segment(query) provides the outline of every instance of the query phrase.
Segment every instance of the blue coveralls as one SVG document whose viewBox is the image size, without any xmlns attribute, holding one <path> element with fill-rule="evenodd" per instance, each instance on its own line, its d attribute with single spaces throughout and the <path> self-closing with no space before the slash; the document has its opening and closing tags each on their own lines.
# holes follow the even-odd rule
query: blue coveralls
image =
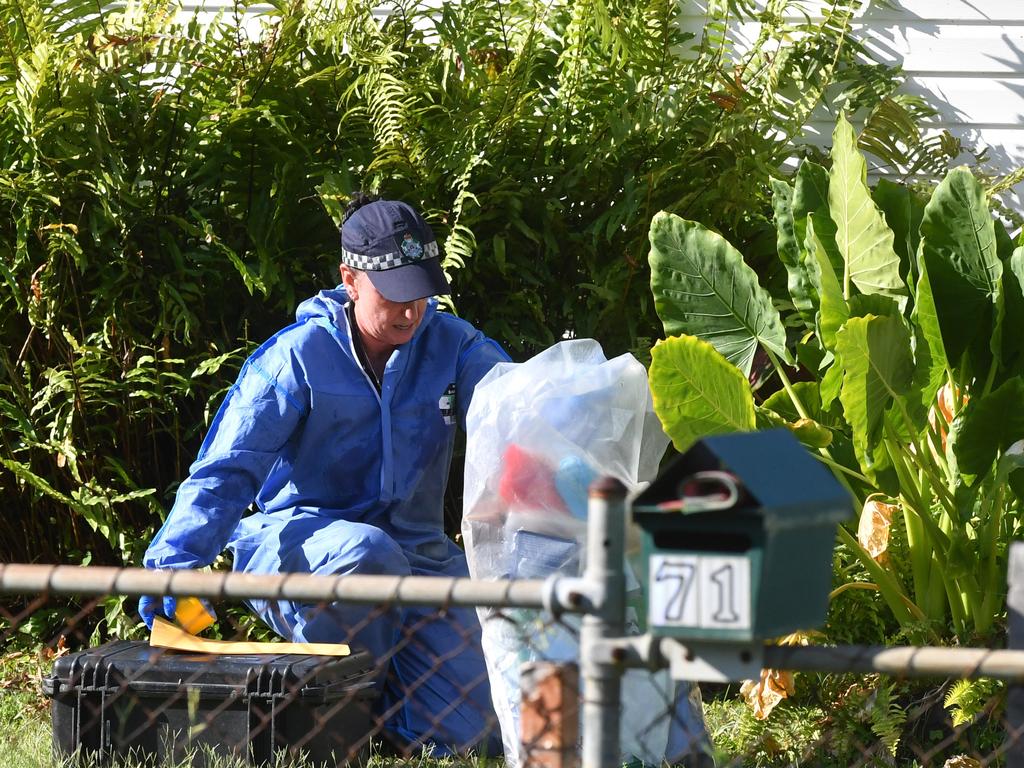
<svg viewBox="0 0 1024 768">
<path fill-rule="evenodd" d="M 216 415 L 188 477 L 179 487 L 173 508 L 145 554 L 144 563 L 149 568 L 184 568 L 208 566 L 226 546 L 234 554 L 234 570 L 252 573 L 367 574 L 469 576 L 463 552 L 444 534 L 443 501 L 457 424 L 462 425 L 476 384 L 495 363 L 510 359 L 497 344 L 460 319 L 438 311 L 432 299 L 412 340 L 396 349 L 387 364 L 379 393 L 358 362 L 344 305 L 348 298 L 342 290 L 326 290 L 299 305 L 296 323 L 277 333 L 250 356 Z M 480 644 L 480 628 L 474 610 L 449 608 L 441 619 L 434 608 L 396 608 L 382 614 L 379 607 L 334 603 L 327 607 L 284 601 L 252 600 L 249 604 L 280 636 L 294 641 L 354 643 L 368 648 L 376 659 L 392 659 L 378 708 L 388 728 L 409 742 L 435 745 L 437 754 L 483 745 L 494 752 L 498 735 L 486 733 L 493 709 Z M 241 518 L 254 500 L 259 512 Z"/>
</svg>

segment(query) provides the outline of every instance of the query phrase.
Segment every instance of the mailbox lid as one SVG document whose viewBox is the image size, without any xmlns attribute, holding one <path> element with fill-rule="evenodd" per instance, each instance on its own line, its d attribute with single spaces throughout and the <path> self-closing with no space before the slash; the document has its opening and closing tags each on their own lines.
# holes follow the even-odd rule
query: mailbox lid
<svg viewBox="0 0 1024 768">
<path fill-rule="evenodd" d="M 649 592 L 645 615 L 654 633 L 696 639 L 745 641 L 776 636 L 819 625 L 824 619 L 831 586 L 835 525 L 853 515 L 853 500 L 843 485 L 787 429 L 716 436 L 700 441 L 668 465 L 648 488 L 632 500 L 632 513 L 643 534 L 643 570 Z M 701 473 L 724 473 L 740 489 L 731 505 L 709 510 L 706 497 L 690 495 L 689 481 Z"/>
<path fill-rule="evenodd" d="M 700 507 L 688 509 L 686 504 L 679 505 L 680 487 L 689 477 L 706 472 L 723 472 L 733 477 L 742 491 L 735 508 L 715 512 L 760 516 L 769 528 L 782 528 L 812 523 L 833 524 L 849 518 L 853 511 L 851 495 L 823 464 L 813 457 L 788 429 L 781 428 L 757 432 L 725 434 L 704 438 L 671 462 L 648 488 L 634 498 L 632 508 L 636 522 L 656 524 L 657 518 L 650 515 L 672 515 L 685 518 L 693 515 L 704 516 L 708 510 Z"/>
<path fill-rule="evenodd" d="M 851 509 L 851 495 L 836 479 L 831 472 L 806 449 L 789 429 L 781 428 L 744 434 L 742 440 L 736 435 L 716 435 L 701 441 L 701 459 L 719 464 L 719 468 L 730 472 L 739 478 L 743 486 L 763 509 L 796 508 L 801 516 L 813 514 L 815 510 Z"/>
</svg>

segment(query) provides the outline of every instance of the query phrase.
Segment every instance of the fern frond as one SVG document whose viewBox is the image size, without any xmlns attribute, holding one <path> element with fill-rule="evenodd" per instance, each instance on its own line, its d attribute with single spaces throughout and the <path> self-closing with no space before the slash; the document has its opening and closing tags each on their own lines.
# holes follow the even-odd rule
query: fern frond
<svg viewBox="0 0 1024 768">
<path fill-rule="evenodd" d="M 893 688 L 892 684 L 887 685 L 883 684 L 876 690 L 874 699 L 870 710 L 871 730 L 883 743 L 891 755 L 895 755 L 902 737 L 902 730 L 907 718 L 907 714 L 904 708 L 892 698 Z"/>
<path fill-rule="evenodd" d="M 960 145 L 952 144 L 941 134 L 929 137 L 922 135 L 921 124 L 934 114 L 934 110 L 917 97 L 895 94 L 881 99 L 871 111 L 859 138 L 859 146 L 872 154 L 885 165 L 908 176 L 918 173 L 941 175 L 946 169 L 950 160 L 960 153 Z"/>
<path fill-rule="evenodd" d="M 989 196 L 993 196 L 1009 189 L 1024 181 L 1024 167 L 1019 167 L 996 181 L 987 187 L 986 192 Z"/>
<path fill-rule="evenodd" d="M 47 33 L 55 39 L 69 41 L 77 37 L 87 39 L 93 34 L 103 29 L 109 17 L 124 12 L 129 3 L 124 0 L 117 0 L 111 3 L 99 3 L 94 0 L 54 0 L 46 4 L 45 12 Z"/>
<path fill-rule="evenodd" d="M 943 706 L 949 711 L 954 727 L 970 723 L 989 706 L 992 697 L 998 695 L 1006 685 L 1001 681 L 990 679 L 979 679 L 977 680 L 959 680 L 951 686 L 944 699 Z"/>
<path fill-rule="evenodd" d="M 973 688 L 973 680 L 961 679 L 952 684 L 943 701 L 943 706 L 948 709 L 954 706 L 958 706 L 971 695 Z"/>
<path fill-rule="evenodd" d="M 461 221 L 465 205 L 471 201 L 479 205 L 479 199 L 470 191 L 474 172 L 479 165 L 486 163 L 482 152 L 471 156 L 465 167 L 456 180 L 457 193 L 448 219 L 450 228 L 445 244 L 445 254 L 444 267 L 462 269 L 475 252 L 476 244 L 475 236 L 471 228 L 465 226 Z"/>
<path fill-rule="evenodd" d="M 590 0 L 581 0 L 572 5 L 570 17 L 562 38 L 563 44 L 556 69 L 560 72 L 556 88 L 558 96 L 567 114 L 577 107 L 578 88 L 586 63 L 586 48 L 589 41 L 588 33 L 594 12 Z"/>
<path fill-rule="evenodd" d="M 784 58 L 786 77 L 798 93 L 792 104 L 785 105 L 779 114 L 787 135 L 796 135 L 833 81 L 838 67 L 848 52 L 852 21 L 855 13 L 862 3 L 849 0 L 833 0 L 820 22 L 806 22 L 797 26 L 794 32 L 799 38 Z"/>
</svg>

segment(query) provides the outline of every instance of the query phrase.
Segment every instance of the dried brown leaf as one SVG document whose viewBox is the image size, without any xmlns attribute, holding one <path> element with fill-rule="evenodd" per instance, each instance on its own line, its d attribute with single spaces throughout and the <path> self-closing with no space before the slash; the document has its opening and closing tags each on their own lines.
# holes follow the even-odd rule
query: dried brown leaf
<svg viewBox="0 0 1024 768">
<path fill-rule="evenodd" d="M 792 672 L 784 670 L 763 669 L 757 682 L 751 680 L 745 681 L 741 686 L 740 691 L 747 703 L 752 709 L 756 719 L 761 720 L 767 719 L 773 709 L 784 699 L 795 694 L 795 684 Z"/>
<path fill-rule="evenodd" d="M 870 497 L 865 504 L 860 517 L 858 528 L 858 540 L 861 545 L 876 562 L 883 565 L 888 559 L 888 550 L 893 513 L 898 509 L 897 505 L 885 503 Z"/>
</svg>

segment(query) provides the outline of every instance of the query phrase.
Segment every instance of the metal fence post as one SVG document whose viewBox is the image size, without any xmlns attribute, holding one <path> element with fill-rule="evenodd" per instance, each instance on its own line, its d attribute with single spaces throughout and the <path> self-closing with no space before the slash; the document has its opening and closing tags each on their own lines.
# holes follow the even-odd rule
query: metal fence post
<svg viewBox="0 0 1024 768">
<path fill-rule="evenodd" d="M 603 584 L 603 593 L 598 612 L 583 616 L 580 637 L 580 664 L 582 673 L 583 703 L 582 768 L 616 768 L 620 759 L 621 668 L 616 664 L 599 661 L 592 647 L 604 638 L 621 637 L 624 633 L 625 608 L 623 563 L 625 532 L 625 507 L 626 489 L 617 479 L 605 477 L 597 480 L 590 486 L 589 494 L 586 566 L 583 577 L 587 582 Z"/>
<path fill-rule="evenodd" d="M 1010 545 L 1008 561 L 1008 584 L 1007 601 L 1008 623 L 1008 648 L 1016 650 L 1024 649 L 1024 542 L 1014 542 Z M 1024 768 L 1024 684 L 1012 683 L 1008 688 L 1006 720 L 1007 742 L 1006 762 L 1007 768 Z"/>
</svg>

